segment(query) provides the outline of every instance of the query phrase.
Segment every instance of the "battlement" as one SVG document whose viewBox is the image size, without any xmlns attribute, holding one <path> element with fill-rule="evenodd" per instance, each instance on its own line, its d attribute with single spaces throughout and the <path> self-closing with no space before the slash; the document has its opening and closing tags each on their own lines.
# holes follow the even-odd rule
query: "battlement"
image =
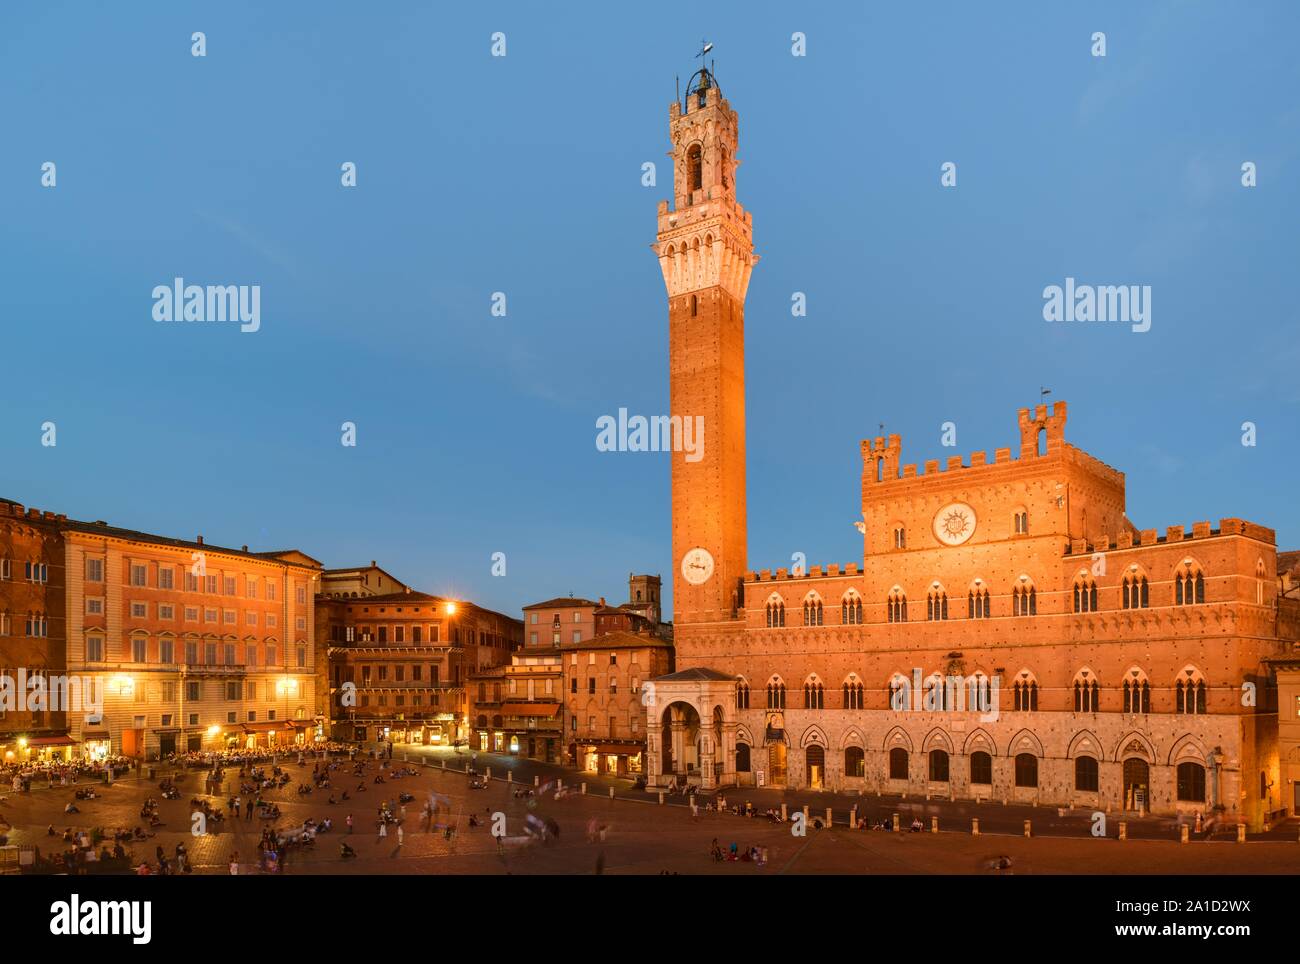
<svg viewBox="0 0 1300 964">
<path fill-rule="evenodd" d="M 871 439 L 863 440 L 860 444 L 863 460 L 863 483 L 887 481 L 898 478 L 899 461 L 901 454 L 901 437 L 895 433 L 887 437 L 881 436 Z"/>
<path fill-rule="evenodd" d="M 0 499 L 0 516 L 8 516 L 29 521 L 62 522 L 66 521 L 66 515 L 32 507 L 28 507 L 16 502 Z"/>
<path fill-rule="evenodd" d="M 801 575 L 793 575 L 788 568 L 779 568 L 774 572 L 768 569 L 745 572 L 745 583 L 772 582 L 796 582 L 827 578 L 853 577 L 860 575 L 858 564 L 850 562 L 843 565 L 833 564 L 809 567 L 808 571 Z"/>
<path fill-rule="evenodd" d="M 1067 410 L 1066 401 L 1057 401 L 1051 405 L 1041 404 L 1035 406 L 1032 417 L 1028 408 L 1020 409 L 1017 414 L 1021 439 L 1021 458 L 1033 457 L 1038 454 L 1038 444 L 1040 436 L 1045 436 L 1044 454 L 1051 455 L 1063 445 Z"/>
<path fill-rule="evenodd" d="M 1097 552 L 1113 551 L 1173 544 L 1224 536 L 1241 536 L 1271 544 L 1275 544 L 1275 531 L 1270 528 L 1236 518 L 1222 518 L 1215 529 L 1208 520 L 1194 522 L 1189 533 L 1185 525 L 1170 525 L 1162 536 L 1155 528 L 1124 532 L 1113 538 L 1106 532 L 1087 539 L 1075 539 L 1065 545 L 1064 557 L 1090 555 Z"/>
<path fill-rule="evenodd" d="M 1123 488 L 1125 478 L 1122 473 L 1064 441 L 1067 406 L 1063 400 L 1050 405 L 1039 405 L 1032 412 L 1027 408 L 1018 410 L 1018 421 L 1021 440 L 1019 459 L 1013 459 L 1011 447 L 996 448 L 991 463 L 986 450 L 973 451 L 966 460 L 961 456 L 949 456 L 944 463 L 937 459 L 927 460 L 921 469 L 914 463 L 901 464 L 901 440 L 898 434 L 861 441 L 864 487 L 872 483 L 885 483 L 922 478 L 948 472 L 1006 465 L 1041 457 L 1062 457 L 1115 486 Z M 1040 432 L 1046 442 L 1040 455 L 1038 444 Z"/>
</svg>

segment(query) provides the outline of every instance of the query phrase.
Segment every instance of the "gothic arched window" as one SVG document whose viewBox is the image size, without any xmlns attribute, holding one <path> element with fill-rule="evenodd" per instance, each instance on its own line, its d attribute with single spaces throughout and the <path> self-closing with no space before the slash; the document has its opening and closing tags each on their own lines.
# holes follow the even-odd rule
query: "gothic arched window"
<svg viewBox="0 0 1300 964">
<path fill-rule="evenodd" d="M 907 621 L 907 605 L 905 593 L 900 589 L 896 587 L 890 593 L 887 599 L 888 622 L 900 622 Z"/>
<path fill-rule="evenodd" d="M 687 178 L 688 192 L 693 192 L 702 189 L 702 148 L 700 144 L 694 144 L 687 151 Z"/>
<path fill-rule="evenodd" d="M 1075 581 L 1073 588 L 1073 611 L 1077 613 L 1095 612 L 1098 608 L 1098 590 L 1095 582 L 1089 575 L 1081 574 Z"/>
<path fill-rule="evenodd" d="M 1150 687 L 1146 675 L 1140 670 L 1135 669 L 1129 671 L 1122 685 L 1123 705 L 1123 712 L 1133 714 L 1150 713 Z"/>
<path fill-rule="evenodd" d="M 944 620 L 948 619 L 948 602 L 946 592 L 936 584 L 927 594 L 927 620 L 931 621 Z"/>
<path fill-rule="evenodd" d="M 1123 609 L 1149 608 L 1149 584 L 1145 575 L 1135 572 L 1131 572 L 1125 575 L 1122 585 L 1123 597 Z"/>
<path fill-rule="evenodd" d="M 1013 614 L 1017 616 L 1036 615 L 1036 589 L 1033 583 L 1023 576 L 1021 580 L 1013 588 Z"/>
</svg>

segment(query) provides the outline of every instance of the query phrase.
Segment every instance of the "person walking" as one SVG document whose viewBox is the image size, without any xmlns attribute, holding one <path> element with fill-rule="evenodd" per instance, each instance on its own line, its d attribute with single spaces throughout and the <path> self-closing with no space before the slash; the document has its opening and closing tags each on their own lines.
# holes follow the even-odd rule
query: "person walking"
<svg viewBox="0 0 1300 964">
<path fill-rule="evenodd" d="M 404 831 L 400 823 L 397 827 L 397 834 L 398 846 L 399 850 L 403 845 L 404 841 Z"/>
<path fill-rule="evenodd" d="M 229 872 L 233 876 L 239 875 L 239 868 L 238 855 L 237 851 L 233 851 L 230 858 Z"/>
<path fill-rule="evenodd" d="M 386 829 L 386 822 L 382 820 L 379 821 L 378 836 L 381 839 L 386 838 L 387 834 Z"/>
<path fill-rule="evenodd" d="M 347 833 L 350 835 L 353 829 L 353 817 L 351 813 L 349 813 L 346 818 Z"/>
</svg>

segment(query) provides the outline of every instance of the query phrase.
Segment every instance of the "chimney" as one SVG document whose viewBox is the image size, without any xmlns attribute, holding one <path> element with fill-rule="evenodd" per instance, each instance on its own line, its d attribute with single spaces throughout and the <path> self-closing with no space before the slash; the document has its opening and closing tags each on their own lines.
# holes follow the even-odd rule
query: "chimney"
<svg viewBox="0 0 1300 964">
<path fill-rule="evenodd" d="M 248 552 L 249 548 L 247 544 L 242 546 L 242 551 L 244 552 Z"/>
<path fill-rule="evenodd" d="M 377 568 L 377 561 L 372 559 L 371 563 L 371 567 L 373 568 Z"/>
<path fill-rule="evenodd" d="M 602 608 L 606 606 L 606 602 L 605 597 L 599 597 L 599 604 Z"/>
<path fill-rule="evenodd" d="M 204 544 L 204 539 L 201 533 L 196 538 L 197 544 L 202 545 Z"/>
</svg>

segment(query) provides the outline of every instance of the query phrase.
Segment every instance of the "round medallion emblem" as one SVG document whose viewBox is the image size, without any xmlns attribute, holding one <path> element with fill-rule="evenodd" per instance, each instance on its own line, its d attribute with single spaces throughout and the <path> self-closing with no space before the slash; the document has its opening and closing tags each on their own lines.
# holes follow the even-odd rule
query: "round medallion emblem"
<svg viewBox="0 0 1300 964">
<path fill-rule="evenodd" d="M 943 507 L 934 517 L 933 530 L 936 537 L 942 544 L 949 546 L 961 545 L 973 535 L 976 525 L 976 513 L 970 506 L 961 502 L 954 502 Z"/>
</svg>

